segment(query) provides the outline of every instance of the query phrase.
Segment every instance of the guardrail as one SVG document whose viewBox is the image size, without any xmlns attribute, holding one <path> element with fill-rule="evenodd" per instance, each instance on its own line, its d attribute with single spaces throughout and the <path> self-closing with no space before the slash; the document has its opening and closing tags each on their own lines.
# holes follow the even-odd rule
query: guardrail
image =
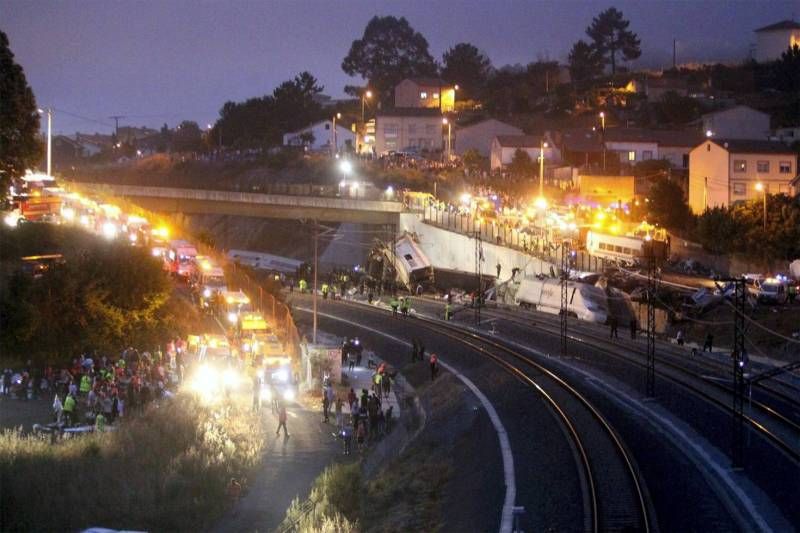
<svg viewBox="0 0 800 533">
<path fill-rule="evenodd" d="M 288 207 L 303 207 L 400 213 L 404 208 L 402 201 L 371 199 L 357 195 L 350 197 L 326 195 L 276 194 L 269 193 L 228 191 L 151 186 L 142 186 L 99 183 L 79 183 L 78 186 L 98 193 L 119 196 L 221 202 L 274 205 Z"/>
</svg>

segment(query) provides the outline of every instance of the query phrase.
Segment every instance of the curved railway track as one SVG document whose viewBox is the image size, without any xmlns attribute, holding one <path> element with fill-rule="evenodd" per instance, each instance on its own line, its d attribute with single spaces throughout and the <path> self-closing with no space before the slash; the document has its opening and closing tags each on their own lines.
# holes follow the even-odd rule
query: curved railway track
<svg viewBox="0 0 800 533">
<path fill-rule="evenodd" d="M 795 464 L 800 464 L 800 422 L 761 400 L 749 401 L 758 413 L 745 413 L 744 419 L 748 426 L 791 459 Z M 731 397 L 732 385 L 708 378 L 689 369 L 685 365 L 661 356 L 657 354 L 656 365 L 669 368 L 669 372 L 659 372 L 660 376 L 685 389 L 732 416 L 733 412 Z M 575 332 L 567 334 L 570 341 L 587 346 L 610 357 L 643 370 L 647 367 L 643 359 L 643 352 L 619 342 L 615 343 L 606 338 L 587 331 L 587 327 L 579 327 Z M 531 323 L 510 312 L 484 308 L 481 312 L 488 316 L 492 316 L 513 322 L 522 327 L 531 328 Z M 536 329 L 555 337 L 561 337 L 559 325 L 547 318 L 537 316 L 535 325 Z M 576 319 L 571 319 L 573 325 Z"/>
<path fill-rule="evenodd" d="M 419 326 L 482 354 L 524 384 L 534 389 L 550 407 L 564 427 L 574 449 L 584 488 L 587 513 L 586 521 L 592 531 L 651 531 L 652 506 L 634 460 L 616 431 L 586 397 L 553 372 L 512 347 L 455 326 L 417 315 L 414 321 Z M 341 304 L 386 315 L 388 311 L 344 301 Z"/>
</svg>

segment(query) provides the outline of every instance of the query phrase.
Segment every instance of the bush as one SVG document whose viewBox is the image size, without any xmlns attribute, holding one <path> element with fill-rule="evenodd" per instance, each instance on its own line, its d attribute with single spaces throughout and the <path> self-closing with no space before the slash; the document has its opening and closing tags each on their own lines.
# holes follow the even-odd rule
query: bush
<svg viewBox="0 0 800 533">
<path fill-rule="evenodd" d="M 247 409 L 234 406 L 224 414 L 202 405 L 193 398 L 181 395 L 173 401 L 153 407 L 139 417 L 121 425 L 116 432 L 73 438 L 54 445 L 33 436 L 23 435 L 19 430 L 0 433 L 0 529 L 4 531 L 66 531 L 101 525 L 109 528 L 163 531 L 195 531 L 207 529 L 210 521 L 222 514 L 226 505 L 226 486 L 231 477 L 241 478 L 260 461 L 265 435 L 262 426 L 253 427 Z"/>
</svg>

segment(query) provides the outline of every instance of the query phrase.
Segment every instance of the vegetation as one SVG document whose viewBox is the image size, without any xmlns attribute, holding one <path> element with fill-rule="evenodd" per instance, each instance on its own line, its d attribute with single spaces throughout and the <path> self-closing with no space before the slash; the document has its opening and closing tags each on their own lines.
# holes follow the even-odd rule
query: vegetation
<svg viewBox="0 0 800 533">
<path fill-rule="evenodd" d="M 34 166 L 42 156 L 42 144 L 39 139 L 40 120 L 34 95 L 28 84 L 22 67 L 16 63 L 6 34 L 0 30 L 0 104 L 0 166 L 0 190 L 5 191 L 11 180 L 24 175 L 26 169 Z"/>
<path fill-rule="evenodd" d="M 610 64 L 612 75 L 616 74 L 617 60 L 617 53 L 625 60 L 637 59 L 641 54 L 640 41 L 637 35 L 628 29 L 630 22 L 623 17 L 623 13 L 612 6 L 594 18 L 592 24 L 586 29 L 586 33 L 592 41 L 592 47 L 594 51 L 606 64 Z"/>
<path fill-rule="evenodd" d="M 261 458 L 265 434 L 261 426 L 253 424 L 246 404 L 230 406 L 223 412 L 201 405 L 196 399 L 181 394 L 174 400 L 154 406 L 141 416 L 128 421 L 112 433 L 88 435 L 54 444 L 13 430 L 0 433 L 0 520 L 3 531 L 73 531 L 95 526 L 123 529 L 157 531 L 205 531 L 227 506 L 226 489 L 229 479 L 245 477 Z"/>
<path fill-rule="evenodd" d="M 243 102 L 226 102 L 220 111 L 220 117 L 208 134 L 209 139 L 227 146 L 242 148 L 267 147 L 281 144 L 283 134 L 305 127 L 320 119 L 323 115 L 321 106 L 314 100 L 314 96 L 322 92 L 323 86 L 319 85 L 317 79 L 308 72 L 302 72 L 292 80 L 286 81 L 277 87 L 271 95 L 249 99 Z"/>
<path fill-rule="evenodd" d="M 457 44 L 443 53 L 441 75 L 444 80 L 459 87 L 458 100 L 478 99 L 483 96 L 483 91 L 492 71 L 492 67 L 490 59 L 474 45 L 465 42 Z"/>
<path fill-rule="evenodd" d="M 508 168 L 512 176 L 524 178 L 527 177 L 532 177 L 534 172 L 535 166 L 533 161 L 527 152 L 521 149 L 517 149 L 514 153 L 512 160 Z"/>
<path fill-rule="evenodd" d="M 368 81 L 370 87 L 380 95 L 381 99 L 388 102 L 391 96 L 391 91 L 397 83 L 406 78 L 420 76 L 436 76 L 437 66 L 428 49 L 428 43 L 424 36 L 413 29 L 404 17 L 397 18 L 393 16 L 379 17 L 375 16 L 368 23 L 361 38 L 354 41 L 342 64 L 343 71 L 351 76 L 359 75 Z"/>
<path fill-rule="evenodd" d="M 87 349 L 116 350 L 130 345 L 151 346 L 164 343 L 168 337 L 182 331 L 173 312 L 180 303 L 170 299 L 171 285 L 161 267 L 145 249 L 101 241 L 79 229 L 45 224 L 29 224 L 15 229 L 3 228 L 0 232 L 0 256 L 5 267 L 0 283 L 0 348 L 5 356 L 24 355 L 37 363 L 65 361 Z M 36 279 L 19 268 L 19 257 L 44 253 L 61 253 L 65 257 L 63 263 L 56 263 Z"/>
</svg>

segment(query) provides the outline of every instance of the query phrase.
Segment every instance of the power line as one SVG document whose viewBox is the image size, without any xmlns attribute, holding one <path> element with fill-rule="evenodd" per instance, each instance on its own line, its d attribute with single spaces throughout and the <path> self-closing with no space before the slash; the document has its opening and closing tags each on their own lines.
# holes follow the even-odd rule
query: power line
<svg viewBox="0 0 800 533">
<path fill-rule="evenodd" d="M 89 122 L 101 125 L 107 127 L 113 127 L 113 125 L 109 123 L 103 122 L 99 120 L 84 116 L 68 111 L 58 108 L 53 107 L 52 109 L 58 113 L 63 114 Z"/>
</svg>

